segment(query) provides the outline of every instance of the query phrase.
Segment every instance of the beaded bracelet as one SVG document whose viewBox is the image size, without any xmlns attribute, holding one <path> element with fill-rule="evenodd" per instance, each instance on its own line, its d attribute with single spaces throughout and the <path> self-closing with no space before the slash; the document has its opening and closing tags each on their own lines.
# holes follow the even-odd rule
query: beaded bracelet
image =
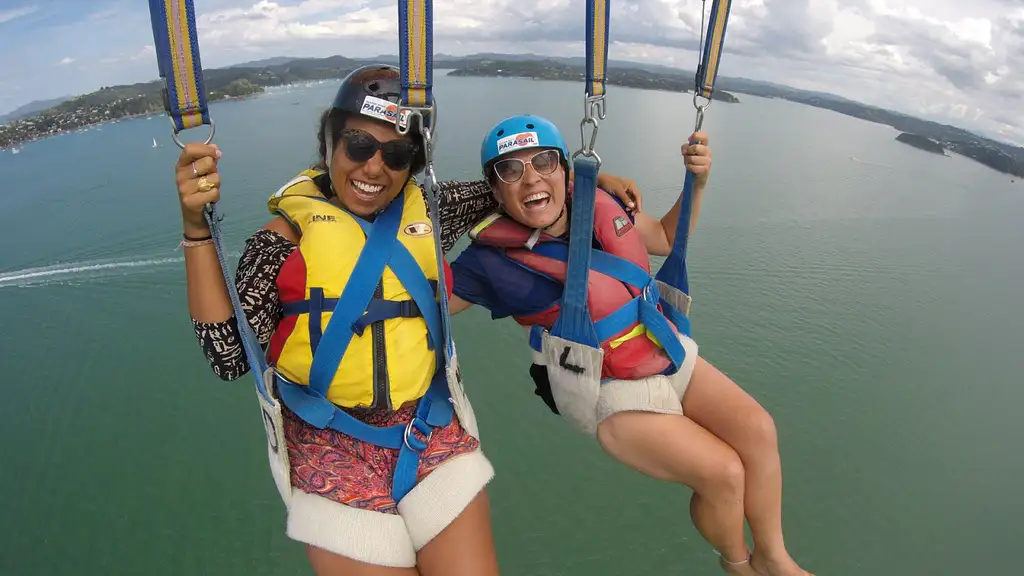
<svg viewBox="0 0 1024 576">
<path fill-rule="evenodd" d="M 178 248 L 185 247 L 196 247 L 214 243 L 211 235 L 196 238 L 183 234 L 183 239 L 179 242 Z"/>
</svg>

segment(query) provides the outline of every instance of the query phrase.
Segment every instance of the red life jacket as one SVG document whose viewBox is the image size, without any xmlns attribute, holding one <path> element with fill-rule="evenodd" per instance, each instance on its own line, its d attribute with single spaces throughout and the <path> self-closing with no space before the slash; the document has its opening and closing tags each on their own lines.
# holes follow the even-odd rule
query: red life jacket
<svg viewBox="0 0 1024 576">
<path fill-rule="evenodd" d="M 505 215 L 496 213 L 481 222 L 470 233 L 471 240 L 480 244 L 502 248 L 506 256 L 531 271 L 565 284 L 567 263 L 531 251 L 536 243 L 563 241 L 525 226 Z M 635 322 L 600 343 L 605 355 L 601 378 L 628 379 L 639 379 L 664 372 L 672 363 L 656 341 L 649 339 L 640 322 Z M 615 199 L 606 192 L 597 189 L 594 220 L 594 233 L 602 251 L 630 261 L 650 274 L 650 263 L 645 244 L 626 213 Z M 592 319 L 596 323 L 640 295 L 640 289 L 590 269 L 588 289 L 588 305 Z M 522 326 L 539 325 L 550 331 L 557 319 L 561 302 L 557 300 L 551 307 L 536 314 L 512 317 Z M 625 341 L 619 340 L 630 333 L 634 335 Z M 633 334 L 639 325 L 641 331 Z"/>
</svg>

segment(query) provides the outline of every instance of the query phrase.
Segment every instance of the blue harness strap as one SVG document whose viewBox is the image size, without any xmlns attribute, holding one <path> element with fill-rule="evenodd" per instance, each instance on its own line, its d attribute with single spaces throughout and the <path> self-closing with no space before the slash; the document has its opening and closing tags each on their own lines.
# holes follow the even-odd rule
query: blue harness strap
<svg viewBox="0 0 1024 576">
<path fill-rule="evenodd" d="M 321 397 L 325 396 L 353 336 L 352 325 L 366 310 L 391 256 L 393 246 L 397 241 L 404 203 L 404 191 L 384 209 L 370 228 L 364 245 L 332 316 L 324 332 L 312 361 L 309 376 L 309 387 L 311 392 Z"/>
<path fill-rule="evenodd" d="M 433 165 L 433 141 L 436 128 L 436 107 L 432 92 L 432 61 L 433 55 L 432 32 L 432 0 L 399 0 L 400 65 L 402 89 L 396 127 L 404 135 L 417 121 L 423 141 L 425 164 L 424 190 L 427 196 L 435 246 L 439 282 L 444 282 L 444 257 L 441 246 L 437 180 Z M 438 369 L 428 393 L 420 401 L 416 418 L 410 423 L 394 474 L 394 500 L 399 501 L 415 484 L 419 454 L 426 446 L 424 442 L 417 445 L 414 430 L 428 435 L 427 426 L 442 426 L 451 421 L 453 408 L 449 400 L 447 373 L 455 354 L 446 288 L 436 289 L 437 301 L 429 284 L 413 258 L 403 247 L 393 254 L 392 268 L 423 313 L 432 342 L 444 344 L 435 347 L 439 355 Z"/>
<path fill-rule="evenodd" d="M 572 210 L 570 218 L 570 238 L 567 250 L 567 264 L 566 279 L 561 300 L 561 309 L 551 331 L 552 335 L 597 349 L 601 345 L 589 310 L 587 297 L 592 254 L 591 243 L 595 208 L 596 180 L 598 168 L 597 162 L 590 158 L 580 157 L 574 160 L 575 177 Z"/>
<path fill-rule="evenodd" d="M 608 37 L 608 0 L 586 0 L 586 65 L 587 77 L 585 85 L 585 115 L 581 123 L 581 149 L 573 154 L 573 169 L 575 174 L 566 275 L 559 314 L 551 330 L 551 335 L 597 349 L 601 344 L 588 307 L 587 297 L 592 254 L 591 245 L 595 208 L 596 183 L 601 161 L 594 148 L 600 121 L 605 115 L 605 89 Z M 587 125 L 593 126 L 593 131 L 588 142 L 585 134 Z"/>
<path fill-rule="evenodd" d="M 646 270 L 630 261 L 603 251 L 590 248 L 591 256 L 590 269 L 640 289 L 643 293 L 592 325 L 599 342 L 606 341 L 637 322 L 645 326 L 661 344 L 676 370 L 681 367 L 686 354 L 666 316 L 657 307 L 660 301 L 665 306 L 659 294 L 656 283 Z M 533 250 L 537 254 L 564 262 L 568 261 L 572 251 L 564 242 L 552 241 L 538 244 Z M 689 335 L 689 321 L 680 323 L 673 322 L 679 332 Z M 531 346 L 536 342 L 534 349 L 540 350 L 539 334 L 534 335 L 536 328 L 531 328 Z"/>
<path fill-rule="evenodd" d="M 354 333 L 360 333 L 365 325 L 384 318 L 424 316 L 431 342 L 446 341 L 446 350 L 453 352 L 445 294 L 441 292 L 443 315 L 431 295 L 437 287 L 425 278 L 409 251 L 396 240 L 404 202 L 404 191 L 372 225 L 357 218 L 368 237 L 349 284 L 339 299 L 325 299 L 321 289 L 311 289 L 309 299 L 286 307 L 286 314 L 309 313 L 311 332 L 316 331 L 318 338 L 311 338 L 313 361 L 310 386 L 300 386 L 276 375 L 281 400 L 305 421 L 320 428 L 331 428 L 367 443 L 400 450 L 393 486 L 393 500 L 400 501 L 415 484 L 420 453 L 425 449 L 433 428 L 449 424 L 454 410 L 448 401 L 448 387 L 444 364 L 439 364 L 426 394 L 419 401 L 414 419 L 407 424 L 380 428 L 362 423 L 325 399 L 325 393 Z M 193 0 L 148 0 L 159 74 L 165 83 L 163 94 L 164 107 L 172 121 L 174 143 L 184 148 L 177 132 L 205 124 L 211 126 L 207 144 L 213 141 L 215 126 L 209 114 L 202 74 Z M 432 51 L 431 40 L 431 0 L 400 0 L 404 105 L 428 106 L 433 113 L 431 86 Z M 268 404 L 276 404 L 263 382 L 268 366 L 261 346 L 246 317 L 226 259 L 220 223 L 222 219 L 211 202 L 204 211 L 250 369 L 255 380 L 257 392 Z M 413 297 L 413 303 L 372 301 L 372 296 L 388 262 Z M 326 330 L 320 333 L 321 312 L 330 310 L 334 312 Z M 435 207 L 433 216 L 435 241 L 439 244 Z M 438 260 L 439 277 L 443 279 L 443 263 Z"/>
<path fill-rule="evenodd" d="M 424 275 L 415 259 L 405 246 L 400 242 L 396 242 L 389 266 L 396 276 L 412 297 L 411 301 L 392 303 L 408 306 L 415 306 L 427 324 L 428 332 L 428 337 L 431 341 L 431 349 L 436 349 L 432 342 L 441 342 L 443 337 L 441 315 L 435 299 L 439 285 L 436 281 L 430 280 Z M 365 220 L 357 219 L 364 231 L 368 230 L 370 225 Z M 439 354 L 439 366 L 443 366 L 444 360 L 444 354 Z M 365 314 L 356 324 L 364 322 L 366 318 Z"/>
<path fill-rule="evenodd" d="M 368 237 L 349 281 L 340 297 L 332 302 L 326 299 L 319 303 L 320 309 L 333 308 L 334 312 L 325 330 L 311 366 L 309 386 L 298 385 L 278 376 L 281 398 L 290 409 L 313 426 L 336 430 L 364 442 L 400 451 L 392 488 L 394 501 L 400 501 L 415 484 L 420 452 L 425 450 L 433 429 L 451 423 L 453 410 L 449 401 L 443 353 L 438 349 L 438 365 L 426 394 L 419 400 L 414 418 L 406 425 L 379 427 L 361 422 L 325 398 L 326 391 L 354 333 L 362 333 L 362 327 L 377 320 L 372 314 L 396 318 L 395 310 L 416 308 L 427 324 L 429 342 L 440 342 L 442 337 L 441 319 L 434 293 L 436 285 L 426 278 L 413 256 L 397 238 L 404 202 L 404 191 L 371 223 L 352 215 Z M 372 298 L 373 292 L 383 274 L 385 266 L 391 269 L 412 297 L 411 301 L 398 302 Z M 319 359 L 330 378 L 322 392 L 313 387 L 313 375 Z M 314 304 L 307 300 L 291 303 L 290 312 L 302 313 L 304 307 L 312 312 Z"/>
<path fill-rule="evenodd" d="M 684 182 L 677 224 L 671 250 L 657 274 L 656 279 L 677 288 L 684 293 L 689 294 L 688 279 L 686 264 L 686 257 L 690 222 L 692 210 L 692 200 L 695 177 L 694 173 L 687 171 Z"/>
<path fill-rule="evenodd" d="M 704 112 L 710 104 L 715 82 L 717 78 L 727 22 L 731 5 L 731 0 L 712 0 L 712 4 L 706 37 L 702 39 L 703 46 L 702 55 L 695 75 L 694 102 L 697 112 L 695 131 L 699 131 L 702 127 Z M 692 209 L 692 200 L 695 181 L 695 174 L 687 170 L 684 182 L 677 224 L 671 251 L 656 276 L 657 279 L 689 295 L 689 290 L 686 263 L 686 256 Z M 700 97 L 706 99 L 707 103 L 698 105 L 696 100 Z"/>
</svg>

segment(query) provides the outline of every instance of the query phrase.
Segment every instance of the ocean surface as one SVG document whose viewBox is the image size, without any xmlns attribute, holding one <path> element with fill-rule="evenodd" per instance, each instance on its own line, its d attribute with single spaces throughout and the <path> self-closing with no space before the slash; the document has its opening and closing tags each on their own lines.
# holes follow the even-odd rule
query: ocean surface
<svg viewBox="0 0 1024 576">
<path fill-rule="evenodd" d="M 779 430 L 784 470 L 786 540 L 794 557 L 819 576 L 1020 574 L 1024 417 L 1024 306 L 1024 185 L 968 159 L 933 155 L 896 142 L 894 129 L 784 101 L 739 95 L 741 104 L 713 103 L 705 123 L 714 153 L 714 169 L 690 252 L 694 331 L 703 354 L 771 410 Z M 186 303 L 173 168 L 177 155 L 165 116 L 128 120 L 27 144 L 18 155 L 0 153 L 0 226 L 9 238 L 0 253 L 0 354 L 5 394 L 0 409 L 0 575 L 256 575 L 310 573 L 301 545 L 284 537 L 284 510 L 268 473 L 263 433 L 250 378 L 222 383 L 209 369 L 192 334 Z M 619 465 L 545 409 L 527 374 L 528 349 L 517 326 L 474 309 L 454 321 L 464 375 L 497 476 L 489 490 L 503 575 L 718 575 L 714 553 L 689 523 L 688 488 L 656 482 Z M 213 104 L 224 184 L 222 206 L 233 262 L 247 236 L 269 218 L 264 204 L 269 194 L 315 160 L 316 116 L 331 100 L 337 81 L 272 90 L 256 99 Z M 692 130 L 694 114 L 688 95 L 612 87 L 597 146 L 607 171 L 637 180 L 651 214 L 664 212 L 678 195 L 684 173 L 678 147 Z M 479 141 L 487 127 L 506 115 L 528 111 L 552 117 L 576 147 L 584 89 L 579 84 L 438 76 L 435 88 L 440 105 L 438 173 L 444 179 L 476 179 Z"/>
</svg>

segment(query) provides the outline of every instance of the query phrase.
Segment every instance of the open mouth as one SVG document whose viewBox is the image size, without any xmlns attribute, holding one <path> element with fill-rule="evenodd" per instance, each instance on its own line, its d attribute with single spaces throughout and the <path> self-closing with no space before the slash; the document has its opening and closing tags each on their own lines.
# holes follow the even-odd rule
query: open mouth
<svg viewBox="0 0 1024 576">
<path fill-rule="evenodd" d="M 551 203 L 550 194 L 543 192 L 539 192 L 527 196 L 523 201 L 524 208 L 529 211 L 539 211 L 544 209 Z"/>
<path fill-rule="evenodd" d="M 350 180 L 349 184 L 355 196 L 361 200 L 369 202 L 378 197 L 384 190 L 384 185 L 374 185 L 354 180 Z"/>
</svg>

